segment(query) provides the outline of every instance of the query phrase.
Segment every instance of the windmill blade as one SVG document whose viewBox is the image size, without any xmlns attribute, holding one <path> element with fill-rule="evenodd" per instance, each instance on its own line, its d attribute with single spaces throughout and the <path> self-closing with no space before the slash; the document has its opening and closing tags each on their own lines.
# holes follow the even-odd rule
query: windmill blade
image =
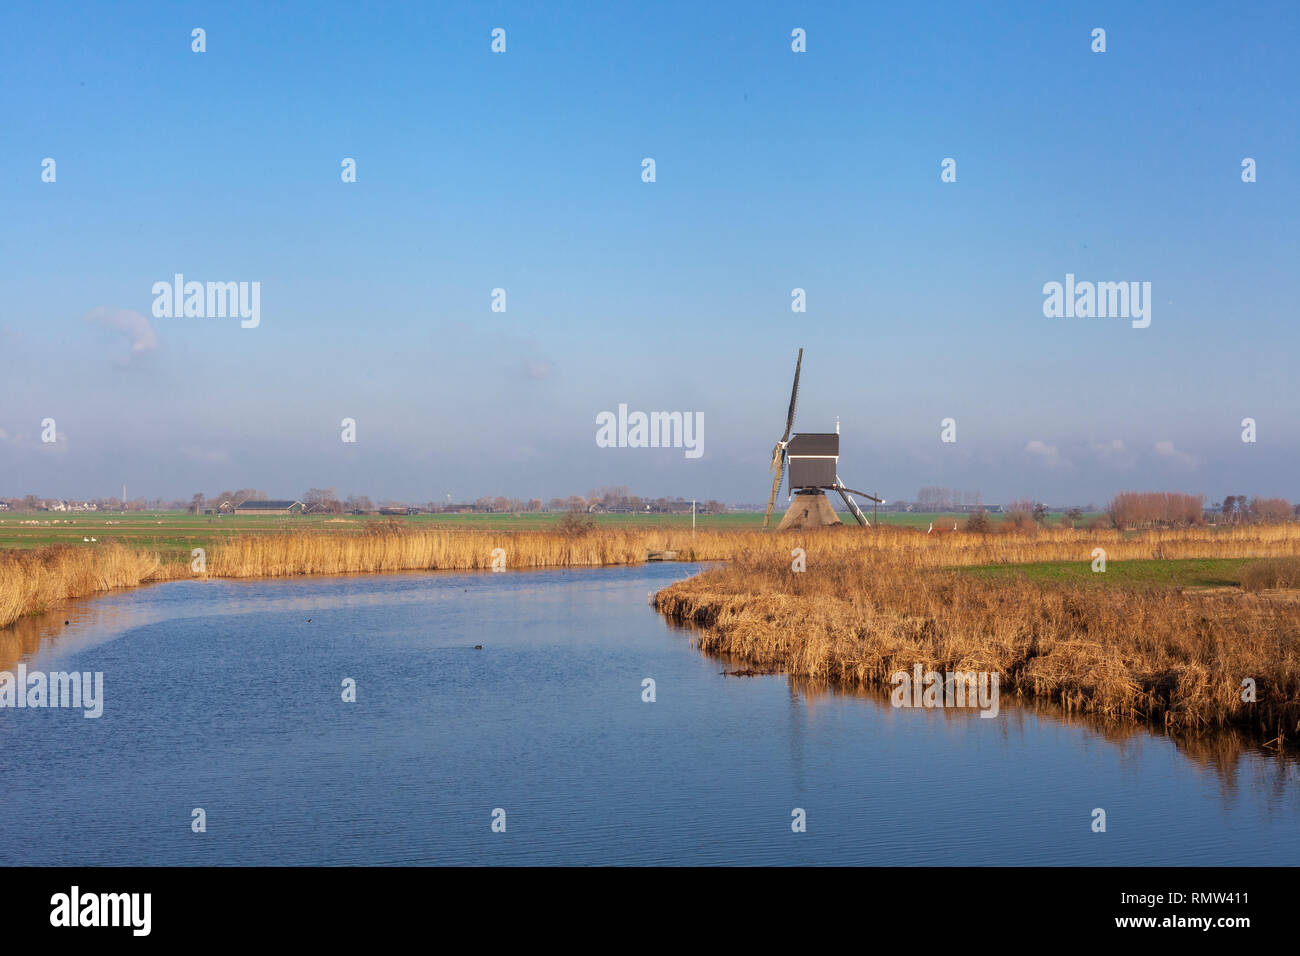
<svg viewBox="0 0 1300 956">
<path fill-rule="evenodd" d="M 782 453 L 780 460 L 780 464 L 776 472 L 773 483 L 763 523 L 763 529 L 765 532 L 768 528 L 776 497 L 780 487 L 783 478 L 785 457 Z"/>
<path fill-rule="evenodd" d="M 770 520 L 776 497 L 783 479 L 786 460 L 786 450 L 795 415 L 803 349 L 800 348 L 797 355 L 796 368 L 784 434 L 782 438 L 773 449 L 771 465 L 771 469 L 774 473 L 774 479 L 763 523 L 763 530 L 767 530 L 770 524 Z"/>
<path fill-rule="evenodd" d="M 785 430 L 782 442 L 788 441 L 795 417 L 803 348 L 799 348 L 795 374 Z"/>
</svg>

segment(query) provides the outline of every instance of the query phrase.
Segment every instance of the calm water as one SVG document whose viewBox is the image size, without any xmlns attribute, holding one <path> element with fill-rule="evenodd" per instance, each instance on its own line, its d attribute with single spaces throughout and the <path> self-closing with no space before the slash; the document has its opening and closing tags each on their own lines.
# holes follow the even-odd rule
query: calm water
<svg viewBox="0 0 1300 956">
<path fill-rule="evenodd" d="M 1110 739 L 1094 728 L 1006 705 L 998 718 L 889 708 L 886 697 L 793 686 L 784 677 L 723 677 L 737 665 L 701 655 L 687 632 L 668 626 L 647 604 L 647 593 L 695 570 L 672 564 L 600 570 L 376 576 L 261 582 L 180 582 L 113 595 L 69 611 L 26 658 L 29 669 L 103 671 L 106 703 L 98 721 L 71 710 L 0 710 L 0 864 L 200 864 L 733 863 L 794 864 L 1293 864 L 1300 860 L 1300 778 L 1295 763 L 1221 745 L 1187 751 L 1142 730 Z M 1108 833 L 1090 832 L 1092 808 L 1106 809 Z M 207 810 L 207 833 L 190 832 L 194 807 Z M 341 701 L 341 680 L 357 680 L 357 703 Z M 506 809 L 506 833 L 490 831 L 493 808 Z M 791 832 L 794 807 L 807 812 L 807 833 Z M 656 680 L 657 702 L 642 703 L 641 681 Z"/>
</svg>

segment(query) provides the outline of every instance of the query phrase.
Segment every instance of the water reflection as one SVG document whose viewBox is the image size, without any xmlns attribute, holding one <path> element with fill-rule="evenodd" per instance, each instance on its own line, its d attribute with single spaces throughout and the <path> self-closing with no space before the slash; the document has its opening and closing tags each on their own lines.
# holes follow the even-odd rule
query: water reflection
<svg viewBox="0 0 1300 956">
<path fill-rule="evenodd" d="M 1068 710 L 1052 702 L 1004 693 L 1001 697 L 999 718 L 994 721 L 1007 739 L 1022 738 L 1034 720 L 1047 721 L 1098 736 L 1127 756 L 1141 758 L 1141 746 L 1153 740 L 1166 742 L 1199 768 L 1217 773 L 1226 795 L 1237 789 L 1243 775 L 1251 786 L 1264 786 L 1279 794 L 1284 787 L 1300 784 L 1300 756 L 1295 749 L 1281 750 L 1261 745 L 1256 738 L 1231 728 L 1200 735 L 1168 733 L 1162 725 L 1109 718 Z M 780 677 L 788 683 L 792 700 L 799 699 L 810 718 L 815 715 L 820 701 L 831 699 L 855 699 L 887 713 L 891 711 L 889 688 L 849 686 L 829 681 L 781 673 Z M 698 653 L 718 662 L 720 673 L 731 674 L 753 667 L 748 661 L 729 654 L 701 650 L 701 627 L 693 623 L 667 622 L 670 630 L 688 639 Z M 911 712 L 949 725 L 984 720 L 974 708 L 937 708 Z M 734 680 L 745 680 L 753 677 L 735 676 Z"/>
<path fill-rule="evenodd" d="M 671 628 L 645 596 L 692 571 L 689 566 L 531 572 L 415 574 L 259 581 L 180 581 L 104 596 L 0 632 L 4 670 L 20 661 L 105 672 L 105 713 L 98 721 L 67 712 L 0 711 L 0 862 L 140 864 L 558 863 L 1117 864 L 1293 863 L 1300 853 L 1300 791 L 1294 758 L 1279 759 L 1231 734 L 1181 740 L 1146 727 L 1094 719 L 1006 696 L 996 720 L 966 710 L 894 710 L 886 693 L 782 676 L 730 677 L 745 662 L 697 652 L 692 627 Z M 189 812 L 205 806 L 212 826 L 203 841 L 191 838 Z M 1105 806 L 1113 827 L 1104 837 L 1089 832 L 1089 810 Z M 510 836 L 492 835 L 487 814 L 509 807 Z M 359 703 L 341 705 L 338 681 L 346 675 L 358 680 Z M 789 816 L 794 806 L 808 810 L 808 831 L 792 839 Z M 657 680 L 657 703 L 640 699 L 646 676 Z"/>
</svg>

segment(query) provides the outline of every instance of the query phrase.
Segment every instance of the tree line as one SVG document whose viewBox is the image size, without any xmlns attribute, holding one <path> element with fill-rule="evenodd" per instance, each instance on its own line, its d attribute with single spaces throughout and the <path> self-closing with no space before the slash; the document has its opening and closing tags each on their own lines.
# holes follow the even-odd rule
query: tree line
<svg viewBox="0 0 1300 956">
<path fill-rule="evenodd" d="M 589 490 L 586 495 L 572 495 L 544 500 L 538 497 L 526 499 L 502 496 L 481 496 L 472 500 L 458 501 L 449 499 L 408 502 L 384 499 L 377 504 L 366 494 L 341 496 L 335 488 L 310 488 L 300 497 L 308 512 L 337 514 L 415 508 L 423 512 L 438 513 L 450 512 L 507 513 L 592 511 L 622 513 L 691 513 L 691 499 L 662 497 L 653 498 L 634 495 L 625 485 Z M 197 492 L 187 504 L 180 505 L 195 514 L 217 509 L 228 501 L 232 508 L 246 501 L 268 500 L 267 494 L 257 489 L 246 488 L 235 491 L 225 490 L 211 497 Z M 696 501 L 696 512 L 700 514 L 720 513 L 726 510 L 726 505 L 716 500 Z"/>
<path fill-rule="evenodd" d="M 1204 496 L 1162 492 L 1124 492 L 1113 497 L 1107 507 L 1107 514 L 1115 527 L 1121 529 L 1149 527 L 1185 527 L 1212 522 L 1216 524 L 1278 523 L 1300 518 L 1300 508 L 1281 498 L 1240 495 L 1227 495 L 1221 503 L 1206 505 Z"/>
</svg>

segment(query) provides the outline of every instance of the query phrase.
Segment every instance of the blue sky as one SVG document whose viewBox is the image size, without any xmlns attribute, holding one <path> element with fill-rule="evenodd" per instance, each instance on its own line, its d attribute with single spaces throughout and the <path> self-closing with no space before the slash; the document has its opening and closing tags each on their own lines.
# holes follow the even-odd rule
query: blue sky
<svg viewBox="0 0 1300 956">
<path fill-rule="evenodd" d="M 411 500 L 496 494 L 550 497 L 604 485 L 737 502 L 765 499 L 769 450 L 781 433 L 796 349 L 806 349 L 797 428 L 817 432 L 843 420 L 841 477 L 898 500 L 929 484 L 981 491 L 987 502 L 1027 496 L 1058 503 L 1099 502 L 1125 488 L 1299 496 L 1297 357 L 1300 7 L 1293 3 L 1009 4 L 408 4 L 55 4 L 7 3 L 0 28 L 0 495 L 98 496 L 117 492 L 173 497 L 248 485 L 290 497 L 312 486 Z M 261 325 L 251 330 L 228 318 L 153 318 L 151 286 L 179 272 L 194 281 L 260 281 Z M 618 407 L 704 413 L 705 456 L 692 461 L 678 449 L 597 448 L 595 416 Z M 1083 280 L 1152 282 L 1152 321 L 1044 318 L 1042 286 L 1069 273 Z M 132 313 L 149 323 L 123 332 L 100 319 Z M 357 420 L 357 443 L 340 442 L 341 418 Z M 957 443 L 940 442 L 942 418 L 957 419 Z M 38 441 L 45 417 L 57 420 L 59 442 Z M 507 289 L 507 312 L 490 312 L 491 289 Z M 507 30 L 507 53 L 490 52 L 492 28 Z M 340 182 L 342 158 L 357 160 L 357 183 Z M 1242 418 L 1258 421 L 1258 442 L 1240 441 Z M 1258 182 L 1241 182 L 1242 158 L 1256 159 Z M 957 160 L 957 182 L 939 181 L 943 158 Z M 790 51 L 793 28 L 807 30 L 807 53 Z M 807 313 L 790 312 L 794 287 L 806 289 Z M 657 182 L 641 182 L 642 157 L 655 158 Z M 206 29 L 207 52 L 191 52 L 192 28 Z M 1106 53 L 1091 52 L 1093 28 L 1106 29 Z M 56 182 L 41 182 L 43 158 L 56 159 Z"/>
</svg>

